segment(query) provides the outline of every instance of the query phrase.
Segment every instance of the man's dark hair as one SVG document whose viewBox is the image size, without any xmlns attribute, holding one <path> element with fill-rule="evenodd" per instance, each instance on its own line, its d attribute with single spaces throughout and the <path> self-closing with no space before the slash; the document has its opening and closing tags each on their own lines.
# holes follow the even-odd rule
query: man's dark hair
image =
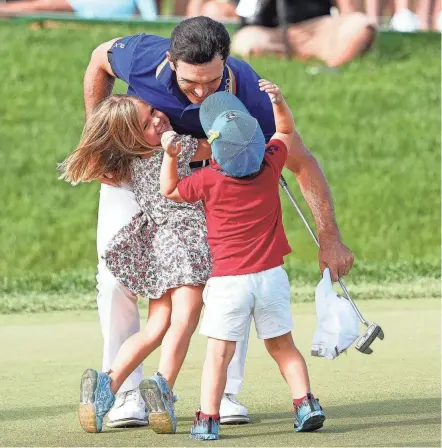
<svg viewBox="0 0 442 448">
<path fill-rule="evenodd" d="M 230 51 L 230 37 L 227 30 L 223 24 L 204 16 L 199 16 L 182 21 L 175 27 L 172 33 L 171 38 L 170 54 L 173 62 L 182 61 L 187 63 L 196 65 L 208 63 L 218 54 L 225 61 L 229 55 Z"/>
</svg>

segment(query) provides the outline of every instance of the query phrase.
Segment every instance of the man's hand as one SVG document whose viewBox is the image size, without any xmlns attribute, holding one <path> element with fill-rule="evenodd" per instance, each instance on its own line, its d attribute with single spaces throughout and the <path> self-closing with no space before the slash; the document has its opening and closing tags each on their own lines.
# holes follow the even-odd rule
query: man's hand
<svg viewBox="0 0 442 448">
<path fill-rule="evenodd" d="M 328 267 L 330 270 L 332 281 L 337 281 L 342 277 L 348 274 L 354 262 L 354 256 L 351 250 L 346 247 L 339 238 L 330 238 L 332 237 L 320 240 L 320 248 L 318 256 L 320 269 L 322 274 L 324 269 Z"/>
<path fill-rule="evenodd" d="M 167 131 L 162 134 L 161 140 L 161 144 L 166 153 L 171 157 L 176 157 L 180 154 L 181 150 L 180 137 L 176 132 L 172 131 Z"/>
</svg>

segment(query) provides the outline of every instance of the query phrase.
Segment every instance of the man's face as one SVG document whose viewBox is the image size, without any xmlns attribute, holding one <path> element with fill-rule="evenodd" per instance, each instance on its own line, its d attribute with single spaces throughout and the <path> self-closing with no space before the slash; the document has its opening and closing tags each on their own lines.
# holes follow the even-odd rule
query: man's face
<svg viewBox="0 0 442 448">
<path fill-rule="evenodd" d="M 218 54 L 208 63 L 200 65 L 193 65 L 182 61 L 178 61 L 174 64 L 171 60 L 168 53 L 169 62 L 171 69 L 176 72 L 177 83 L 180 89 L 193 104 L 200 104 L 210 95 L 217 91 L 220 85 L 223 76 L 224 68 L 224 62 Z"/>
</svg>

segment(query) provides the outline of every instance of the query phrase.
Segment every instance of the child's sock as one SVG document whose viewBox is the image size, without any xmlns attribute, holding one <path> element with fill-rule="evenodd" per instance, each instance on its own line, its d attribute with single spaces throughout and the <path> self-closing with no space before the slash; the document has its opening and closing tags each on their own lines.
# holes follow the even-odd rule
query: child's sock
<svg viewBox="0 0 442 448">
<path fill-rule="evenodd" d="M 206 414 L 201 411 L 200 412 L 200 417 L 201 419 L 205 419 L 212 418 L 214 420 L 218 420 L 220 419 L 220 415 L 219 413 L 215 414 Z"/>
<path fill-rule="evenodd" d="M 293 400 L 293 404 L 299 407 L 302 403 L 304 400 L 309 399 L 314 399 L 314 396 L 309 391 L 306 395 L 300 398 L 294 398 Z"/>
</svg>

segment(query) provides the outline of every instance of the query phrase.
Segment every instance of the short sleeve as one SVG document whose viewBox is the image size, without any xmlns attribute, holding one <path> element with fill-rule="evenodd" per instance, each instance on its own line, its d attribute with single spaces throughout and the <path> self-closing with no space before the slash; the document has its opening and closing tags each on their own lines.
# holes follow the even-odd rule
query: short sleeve
<svg viewBox="0 0 442 448">
<path fill-rule="evenodd" d="M 196 202 L 200 200 L 204 200 L 204 169 L 202 169 L 193 173 L 191 176 L 184 177 L 177 185 L 178 191 L 180 195 L 185 202 L 192 203 Z"/>
<path fill-rule="evenodd" d="M 266 147 L 264 159 L 272 168 L 278 177 L 281 175 L 282 171 L 287 159 L 288 151 L 286 145 L 280 140 L 276 139 L 272 139 Z"/>
<path fill-rule="evenodd" d="M 120 79 L 130 85 L 129 79 L 132 65 L 136 49 L 142 35 L 133 35 L 124 37 L 116 41 L 108 52 L 108 59 L 113 72 Z"/>
</svg>

